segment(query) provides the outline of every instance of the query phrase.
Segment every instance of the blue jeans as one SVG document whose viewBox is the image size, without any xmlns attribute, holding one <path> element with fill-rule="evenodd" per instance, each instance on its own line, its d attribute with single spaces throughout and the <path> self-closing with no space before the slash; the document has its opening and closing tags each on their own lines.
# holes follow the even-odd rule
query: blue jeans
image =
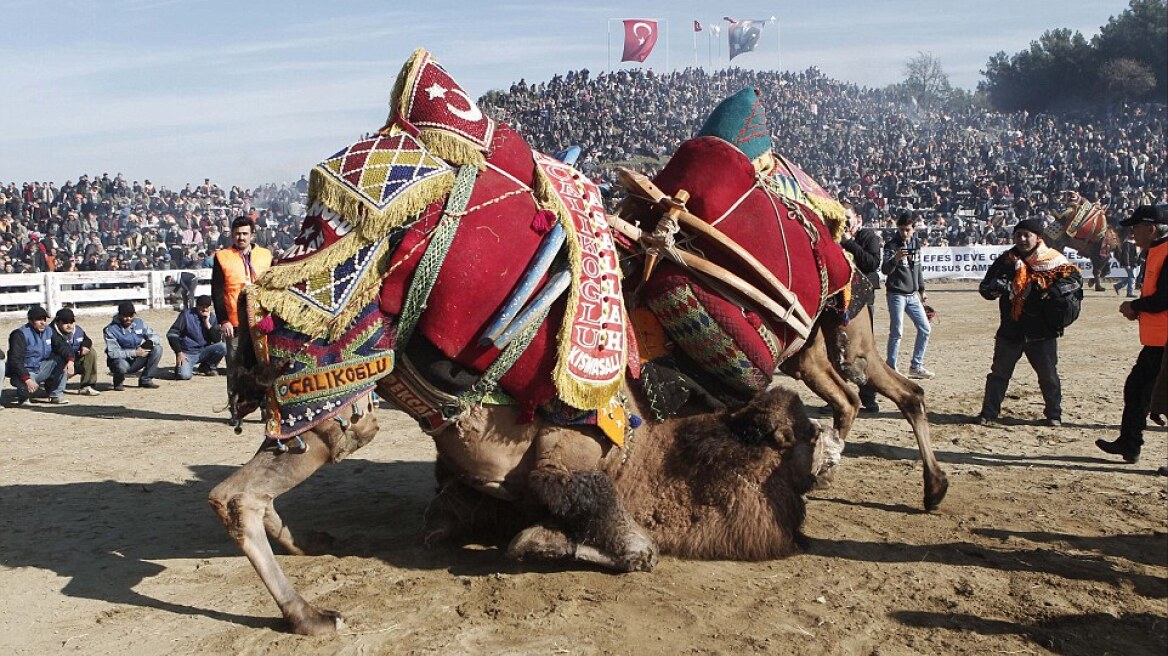
<svg viewBox="0 0 1168 656">
<path fill-rule="evenodd" d="M 176 377 L 180 380 L 190 380 L 193 376 L 194 367 L 199 366 L 209 368 L 216 367 L 226 354 L 226 345 L 223 341 L 202 347 L 201 351 L 185 352 L 186 361 L 176 367 Z"/>
<path fill-rule="evenodd" d="M 887 347 L 887 363 L 891 368 L 897 369 L 898 354 L 903 328 L 903 317 L 907 312 L 917 331 L 910 367 L 914 369 L 922 368 L 931 330 L 922 302 L 917 294 L 904 294 L 888 293 L 887 298 L 890 318 L 889 333 Z"/>
<path fill-rule="evenodd" d="M 66 387 L 65 362 L 55 358 L 51 358 L 43 361 L 37 371 L 30 371 L 30 378 L 40 385 L 42 390 L 47 391 L 50 398 L 62 398 Z M 18 400 L 23 403 L 29 396 L 25 382 L 14 377 L 9 382 L 16 388 Z"/>
</svg>

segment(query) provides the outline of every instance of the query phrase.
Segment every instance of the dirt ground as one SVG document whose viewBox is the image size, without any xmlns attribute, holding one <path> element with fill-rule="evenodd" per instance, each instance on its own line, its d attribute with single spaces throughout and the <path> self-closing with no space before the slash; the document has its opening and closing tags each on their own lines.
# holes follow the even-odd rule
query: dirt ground
<svg viewBox="0 0 1168 656">
<path fill-rule="evenodd" d="M 345 614 L 348 626 L 338 637 L 306 638 L 286 634 L 274 603 L 205 502 L 209 489 L 249 458 L 260 438 L 258 422 L 237 437 L 225 426 L 223 379 L 162 380 L 159 390 L 128 389 L 89 399 L 70 393 L 68 407 L 6 408 L 0 411 L 0 649 L 3 654 L 479 654 L 1157 654 L 1168 651 L 1168 479 L 1154 474 L 1168 459 L 1164 430 L 1150 430 L 1141 463 L 1129 466 L 1096 450 L 1093 439 L 1117 435 L 1124 379 L 1138 349 L 1136 327 L 1119 317 L 1115 295 L 1092 292 L 1060 348 L 1065 399 L 1063 428 L 1040 427 L 1041 398 L 1032 369 L 1020 362 L 1000 426 L 977 428 L 964 420 L 978 411 L 996 323 L 996 306 L 979 298 L 967 284 L 934 286 L 930 299 L 941 312 L 926 360 L 938 377 L 925 383 L 935 446 L 952 486 L 939 511 L 922 512 L 921 469 L 909 427 L 886 401 L 880 415 L 857 422 L 835 487 L 811 494 L 805 528 L 812 541 L 807 554 L 772 562 L 695 562 L 664 558 L 653 573 L 618 575 L 580 568 L 529 569 L 506 562 L 495 548 L 422 547 L 422 516 L 434 489 L 432 443 L 403 414 L 382 409 L 380 437 L 349 460 L 326 469 L 282 499 L 281 510 L 291 526 L 328 532 L 337 539 L 333 555 L 281 558 L 281 564 L 306 598 Z M 175 315 L 154 310 L 143 316 L 162 332 Z M 81 325 L 98 334 L 105 318 L 82 317 Z M 877 322 L 881 344 L 888 320 L 881 300 Z"/>
</svg>

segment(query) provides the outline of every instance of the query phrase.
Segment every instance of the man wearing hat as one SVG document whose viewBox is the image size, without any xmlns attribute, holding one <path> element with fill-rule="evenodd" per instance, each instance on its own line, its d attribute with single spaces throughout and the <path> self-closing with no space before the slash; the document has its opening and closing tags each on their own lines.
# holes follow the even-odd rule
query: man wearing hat
<svg viewBox="0 0 1168 656">
<path fill-rule="evenodd" d="M 1017 362 L 1024 353 L 1036 373 L 1044 402 L 1044 426 L 1061 426 L 1061 382 L 1057 368 L 1058 361 L 1057 338 L 1062 336 L 1065 327 L 1077 316 L 1082 294 L 1081 271 L 1057 250 L 1047 247 L 1043 241 L 1043 221 L 1038 217 L 1017 222 L 1013 231 L 1014 246 L 997 257 L 979 286 L 979 293 L 988 300 L 998 299 L 1000 324 L 996 333 L 991 372 L 987 375 L 981 411 L 975 419 L 977 424 L 988 425 L 997 419 Z"/>
<path fill-rule="evenodd" d="M 54 339 L 54 332 L 48 329 L 49 315 L 45 308 L 35 304 L 27 311 L 27 323 L 10 334 L 6 373 L 12 385 L 16 388 L 19 406 L 29 406 L 33 394 L 43 389 L 47 391 L 50 403 L 61 405 L 69 403 L 64 397 L 66 378 L 66 367 L 72 363 L 72 353 L 61 339 Z"/>
<path fill-rule="evenodd" d="M 1168 224 L 1168 206 L 1141 205 L 1135 209 L 1130 217 L 1121 221 L 1119 225 L 1131 228 L 1137 245 L 1147 256 L 1143 271 L 1144 281 L 1140 298 L 1121 303 L 1119 310 L 1126 319 L 1139 322 L 1139 335 L 1142 348 L 1124 386 L 1124 405 L 1119 436 L 1115 441 L 1096 440 L 1096 446 L 1107 453 L 1120 456 L 1128 463 L 1137 463 L 1143 443 L 1143 434 L 1154 387 L 1168 341 Z"/>
<path fill-rule="evenodd" d="M 195 307 L 183 310 L 167 332 L 167 339 L 176 356 L 175 376 L 180 380 L 191 380 L 196 364 L 200 373 L 204 375 L 217 375 L 216 367 L 226 354 L 226 346 L 222 339 L 222 331 L 219 326 L 212 308 L 212 298 L 207 295 L 200 295 L 195 300 Z"/>
<path fill-rule="evenodd" d="M 80 371 L 80 381 L 78 394 L 86 396 L 97 396 L 101 393 L 93 387 L 97 381 L 96 353 L 92 347 L 92 341 L 83 329 L 77 324 L 73 310 L 68 308 L 62 308 L 57 312 L 51 325 L 56 337 L 65 342 L 72 354 L 72 368 L 66 367 L 66 378 L 71 377 Z"/>
<path fill-rule="evenodd" d="M 157 332 L 141 319 L 136 317 L 136 311 L 132 302 L 124 301 L 118 304 L 117 313 L 103 331 L 107 355 L 107 362 L 113 378 L 113 391 L 123 391 L 126 374 L 140 371 L 139 387 L 152 389 L 160 387 L 152 379 L 162 355 L 161 340 Z"/>
</svg>

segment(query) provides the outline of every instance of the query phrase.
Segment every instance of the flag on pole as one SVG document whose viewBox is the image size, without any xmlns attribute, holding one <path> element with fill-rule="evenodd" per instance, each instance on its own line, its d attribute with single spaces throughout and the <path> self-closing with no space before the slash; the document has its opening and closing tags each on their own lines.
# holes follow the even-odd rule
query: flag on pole
<svg viewBox="0 0 1168 656">
<path fill-rule="evenodd" d="M 721 27 L 718 25 L 711 25 L 711 29 L 713 33 L 713 34 L 716 38 L 719 34 L 720 36 Z"/>
<path fill-rule="evenodd" d="M 657 20 L 629 19 L 623 21 L 625 29 L 625 35 L 624 48 L 621 61 L 631 61 L 644 62 L 653 49 L 657 41 L 658 33 Z"/>
<path fill-rule="evenodd" d="M 693 31 L 695 32 L 699 32 L 703 31 L 703 29 L 702 25 L 699 21 L 695 20 L 693 22 Z"/>
<path fill-rule="evenodd" d="M 761 30 L 765 22 L 753 20 L 736 21 L 730 25 L 728 36 L 729 46 L 729 59 L 731 60 L 738 55 L 754 50 L 761 35 Z"/>
<path fill-rule="evenodd" d="M 723 19 L 724 20 L 732 24 L 738 22 L 733 19 L 734 18 L 728 16 L 724 16 Z"/>
</svg>

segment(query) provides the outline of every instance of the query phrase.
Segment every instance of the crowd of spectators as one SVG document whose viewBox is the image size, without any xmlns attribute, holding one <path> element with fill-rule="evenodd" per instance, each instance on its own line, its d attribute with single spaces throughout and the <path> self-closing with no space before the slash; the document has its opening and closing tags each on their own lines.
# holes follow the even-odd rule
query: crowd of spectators
<svg viewBox="0 0 1168 656">
<path fill-rule="evenodd" d="M 279 250 L 291 244 L 299 228 L 307 182 L 303 177 L 295 183 L 263 185 L 253 190 L 232 187 L 227 191 L 207 178 L 199 185 L 188 184 L 178 192 L 153 185 L 149 180 L 129 182 L 121 175 L 82 176 L 59 186 L 52 182 L 0 183 L 0 272 L 9 273 L 52 271 L 167 270 L 210 267 L 214 250 L 231 245 L 229 222 L 238 215 L 249 215 L 257 222 L 260 243 Z"/>
<path fill-rule="evenodd" d="M 480 101 L 485 111 L 518 129 L 537 149 L 551 153 L 576 144 L 584 151 L 577 165 L 611 193 L 614 163 L 653 173 L 682 142 L 695 134 L 718 101 L 746 86 L 759 88 L 776 149 L 816 178 L 829 191 L 853 202 L 869 226 L 892 228 L 897 213 L 906 208 L 918 213 L 918 232 L 929 245 L 1009 243 L 1012 223 L 1031 216 L 1050 216 L 1062 191 L 1072 190 L 1107 207 L 1114 221 L 1138 205 L 1168 201 L 1168 148 L 1164 139 L 1168 113 L 1163 105 L 1125 106 L 1111 110 L 1058 115 L 1002 114 L 976 108 L 928 110 L 888 92 L 831 80 L 814 68 L 801 72 L 752 71 L 735 68 L 709 73 L 697 68 L 659 75 L 643 68 L 591 75 L 588 71 L 571 72 L 532 86 L 521 80 L 506 91 L 489 92 Z M 230 244 L 229 223 L 236 215 L 251 214 L 257 222 L 257 242 L 278 253 L 292 242 L 304 210 L 305 178 L 293 183 L 227 191 L 209 180 L 174 191 L 105 174 L 62 183 L 38 182 L 0 184 L 0 271 L 9 272 L 60 270 L 177 269 L 209 266 L 212 251 Z"/>
<path fill-rule="evenodd" d="M 1072 190 L 1107 207 L 1114 222 L 1137 205 L 1165 201 L 1168 177 L 1165 131 L 1168 115 L 1163 105 L 1127 106 L 1109 111 L 1059 115 L 1001 114 L 977 108 L 927 110 L 892 93 L 831 80 L 814 68 L 801 72 L 752 71 L 734 68 L 710 73 L 694 68 L 659 76 L 644 68 L 591 75 L 588 71 L 572 72 L 532 86 L 521 80 L 505 92 L 490 92 L 481 101 L 487 111 L 510 123 L 539 149 L 552 153 L 574 143 L 584 150 L 579 166 L 598 179 L 610 183 L 614 177 L 605 165 L 618 162 L 651 174 L 682 142 L 692 137 L 718 102 L 747 85 L 759 89 L 776 150 L 804 169 L 836 196 L 851 199 L 869 225 L 892 229 L 897 213 L 906 208 L 918 213 L 918 234 L 931 245 L 963 245 L 973 243 L 1010 243 L 1012 226 L 1018 219 L 1053 213 L 1061 191 Z"/>
</svg>

